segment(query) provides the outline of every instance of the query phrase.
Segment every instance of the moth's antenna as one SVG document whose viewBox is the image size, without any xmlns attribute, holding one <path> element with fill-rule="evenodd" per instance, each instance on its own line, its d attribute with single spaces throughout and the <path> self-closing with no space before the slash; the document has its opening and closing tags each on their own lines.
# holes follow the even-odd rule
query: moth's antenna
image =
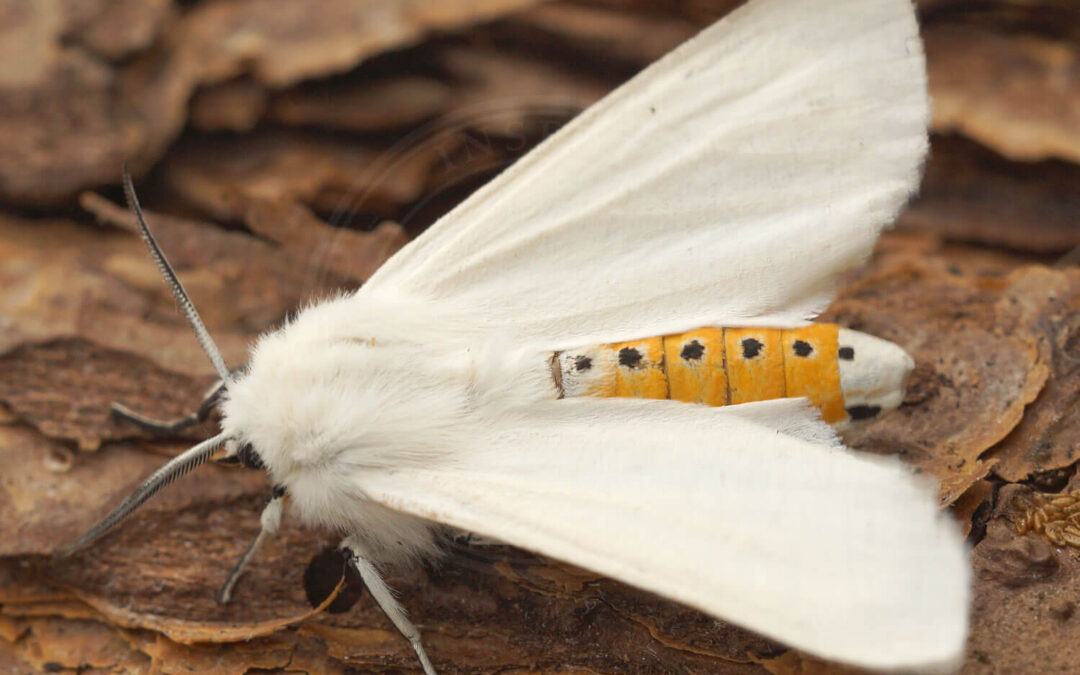
<svg viewBox="0 0 1080 675">
<path fill-rule="evenodd" d="M 124 519 L 161 489 L 207 461 L 228 438 L 223 433 L 198 444 L 174 458 L 156 471 L 119 505 L 89 530 L 77 541 L 63 551 L 60 555 L 68 556 L 91 544 Z M 149 230 L 135 192 L 131 177 L 125 164 L 123 171 L 123 185 L 129 208 L 135 217 L 142 237 L 159 269 L 170 287 L 174 296 L 195 332 L 197 339 L 212 362 L 222 381 L 220 387 L 226 387 L 231 380 L 229 372 L 223 358 L 172 268 Z"/>
<path fill-rule="evenodd" d="M 77 541 L 63 551 L 61 555 L 68 556 L 91 544 L 124 519 L 161 489 L 207 461 L 228 438 L 222 433 L 198 444 L 174 458 L 151 475 L 128 497 L 112 511 L 89 530 Z"/>
<path fill-rule="evenodd" d="M 148 228 L 135 192 L 131 177 L 125 164 L 123 171 L 123 185 L 129 208 L 135 217 L 142 237 L 154 260 L 169 286 L 174 296 L 192 327 L 200 344 L 212 362 L 219 376 L 226 385 L 231 381 L 230 374 L 222 356 L 178 278 Z"/>
</svg>

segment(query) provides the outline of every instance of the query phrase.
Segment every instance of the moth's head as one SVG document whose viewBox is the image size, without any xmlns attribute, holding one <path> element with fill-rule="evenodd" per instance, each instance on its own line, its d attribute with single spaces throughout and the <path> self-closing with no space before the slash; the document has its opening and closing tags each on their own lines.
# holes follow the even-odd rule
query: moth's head
<svg viewBox="0 0 1080 675">
<path fill-rule="evenodd" d="M 392 432 L 401 428 L 408 402 L 380 394 L 379 387 L 366 387 L 355 374 L 365 373 L 370 381 L 393 381 L 383 370 L 370 366 L 369 343 L 346 336 L 328 339 L 326 322 L 334 316 L 325 303 L 303 312 L 304 322 L 293 321 L 280 331 L 262 336 L 246 371 L 234 376 L 227 367 L 222 356 L 145 222 L 129 175 L 124 171 L 124 187 L 128 202 L 145 243 L 220 378 L 208 400 L 192 420 L 202 421 L 215 406 L 221 414 L 222 432 L 172 459 L 144 481 L 134 492 L 63 552 L 68 556 L 101 537 L 160 490 L 220 453 L 217 461 L 268 471 L 277 489 L 286 489 L 291 482 L 309 481 L 314 489 L 301 490 L 297 497 L 327 495 L 325 477 L 341 472 L 341 463 L 332 461 L 346 450 L 366 447 L 379 448 L 385 453 L 391 447 L 387 435 L 365 434 L 372 427 Z M 117 405 L 113 409 L 133 421 L 146 423 L 146 418 Z M 362 461 L 381 462 L 378 452 L 369 453 L 351 453 Z M 373 418 L 384 424 L 366 425 L 361 422 Z M 395 389 L 384 385 L 382 393 Z M 168 429 L 176 425 L 153 425 Z"/>
<path fill-rule="evenodd" d="M 889 341 L 857 331 L 841 328 L 838 337 L 838 364 L 845 409 L 851 422 L 875 419 L 883 413 L 899 406 L 903 401 L 908 378 L 914 367 L 914 361 L 901 347 Z"/>
</svg>

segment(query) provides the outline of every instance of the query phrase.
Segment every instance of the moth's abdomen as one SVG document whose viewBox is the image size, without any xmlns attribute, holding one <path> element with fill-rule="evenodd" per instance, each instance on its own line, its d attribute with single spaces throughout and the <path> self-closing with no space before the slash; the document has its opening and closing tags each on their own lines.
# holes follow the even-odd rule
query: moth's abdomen
<svg viewBox="0 0 1080 675">
<path fill-rule="evenodd" d="M 555 354 L 552 373 L 561 396 L 627 397 L 665 399 L 719 406 L 788 397 L 806 397 L 821 410 L 824 419 L 831 423 L 875 417 L 882 411 L 898 406 L 902 400 L 904 384 L 914 364 L 908 355 L 893 343 L 823 322 L 795 329 L 753 328 L 702 328 L 684 333 L 627 342 L 597 345 Z"/>
</svg>

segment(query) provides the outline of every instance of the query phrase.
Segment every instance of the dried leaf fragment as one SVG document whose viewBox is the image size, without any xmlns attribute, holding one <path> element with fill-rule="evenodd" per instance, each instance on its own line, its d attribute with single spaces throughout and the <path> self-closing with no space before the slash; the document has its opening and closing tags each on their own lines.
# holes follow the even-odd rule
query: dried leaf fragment
<svg viewBox="0 0 1080 675">
<path fill-rule="evenodd" d="M 998 502 L 984 538 L 973 550 L 974 594 L 968 655 L 963 668 L 965 672 L 986 672 L 989 668 L 1001 672 L 1070 672 L 1080 657 L 1080 625 L 1075 621 L 1076 599 L 1080 593 L 1080 556 L 1071 548 L 1057 549 L 1042 536 L 1017 534 L 1013 524 L 1021 515 L 1024 502 L 1034 500 L 1029 488 L 1018 485 L 1006 485 L 1000 489 Z"/>
<path fill-rule="evenodd" d="M 284 87 L 306 78 L 344 71 L 367 57 L 389 48 L 414 42 L 428 31 L 482 21 L 534 4 L 537 0 L 381 0 L 359 4 L 337 0 L 245 0 L 233 1 L 209 0 L 198 5 L 184 18 L 180 48 L 199 64 L 203 81 L 217 81 L 246 72 L 271 87 Z"/>
<path fill-rule="evenodd" d="M 97 4 L 100 14 L 84 11 L 60 46 L 65 19 L 60 7 L 78 8 L 78 4 L 43 0 L 19 4 L 2 45 L 13 52 L 1 64 L 18 64 L 18 68 L 0 66 L 0 135 L 8 141 L 0 149 L 0 197 L 16 204 L 40 206 L 62 203 L 82 190 L 117 181 L 120 165 L 129 161 L 137 173 L 143 173 L 159 159 L 186 124 L 188 102 L 196 88 L 248 75 L 268 87 L 283 87 L 307 78 L 343 72 L 381 51 L 411 43 L 431 31 L 483 21 L 532 4 L 537 0 L 383 0 L 361 3 L 338 0 L 208 0 L 176 14 L 167 0 Z M 145 45 L 160 32 L 163 37 L 151 48 L 115 66 L 98 55 L 113 59 Z"/>
<path fill-rule="evenodd" d="M 950 273 L 944 261 L 918 257 L 892 259 L 887 267 L 843 289 L 824 318 L 894 341 L 908 351 L 917 365 L 904 405 L 880 419 L 849 429 L 844 438 L 856 448 L 896 455 L 941 481 L 942 505 L 951 503 L 990 471 L 992 464 L 978 458 L 1006 435 L 1020 422 L 1025 406 L 1042 390 L 1051 369 L 1040 356 L 1040 345 L 1044 337 L 1036 312 L 1054 301 L 1044 292 L 1047 282 L 1067 283 L 1068 274 L 1037 267 L 1023 268 L 1003 278 L 971 277 Z"/>
<path fill-rule="evenodd" d="M 546 3 L 522 12 L 505 20 L 506 28 L 519 41 L 534 41 L 546 38 L 545 42 L 555 42 L 555 49 L 577 53 L 575 60 L 593 65 L 615 62 L 635 69 L 652 63 L 697 33 L 702 24 L 661 12 L 635 12 L 624 6 L 610 9 L 582 4 L 558 3 Z M 725 9 L 718 6 L 717 18 Z"/>
<path fill-rule="evenodd" d="M 1080 365 L 1077 361 L 1076 350 L 1080 342 L 1080 270 L 1072 269 L 1051 271 L 1032 267 L 1009 300 L 1025 314 L 1024 322 L 1038 329 L 1040 360 L 1051 371 L 1047 384 L 1028 408 L 1019 424 L 988 456 L 1000 460 L 994 472 L 1010 481 L 1018 481 L 1031 474 L 1059 469 L 1073 464 L 1080 455 L 1080 416 L 1075 414 L 1080 400 Z"/>
<path fill-rule="evenodd" d="M 1080 548 L 1080 490 L 1075 490 L 1067 494 L 1055 494 L 1033 493 L 1030 501 L 1022 501 L 1022 511 L 1017 519 L 1013 523 L 1018 534 L 1023 535 L 1030 531 L 1045 535 L 1047 539 L 1057 546 L 1071 546 Z"/>
<path fill-rule="evenodd" d="M 1080 138 L 1075 131 L 1080 122 L 1080 108 L 1077 97 L 1080 90 L 1080 53 L 1075 44 L 1022 34 L 1005 35 L 965 26 L 936 25 L 924 31 L 929 67 L 930 89 L 933 100 L 933 127 L 938 132 L 957 131 L 975 139 L 1011 159 L 1023 161 L 1057 158 L 1080 161 Z"/>
<path fill-rule="evenodd" d="M 952 241 L 990 246 L 1044 255 L 1059 255 L 1080 245 L 1080 202 L 1076 200 L 1077 187 L 1080 183 L 1080 166 L 1058 161 L 1049 161 L 1025 166 L 1020 171 L 1016 164 L 975 143 L 959 137 L 935 136 L 919 193 L 898 221 L 903 227 L 936 233 Z M 973 252 L 987 249 L 967 249 Z"/>
<path fill-rule="evenodd" d="M 120 422 L 111 415 L 111 405 L 116 402 L 137 406 L 152 416 L 162 418 L 181 417 L 199 406 L 203 392 L 211 384 L 206 378 L 193 378 L 164 370 L 143 357 L 100 347 L 78 337 L 38 343 L 27 343 L 0 355 L 0 399 L 23 420 L 51 438 L 74 441 L 83 450 L 95 450 L 106 440 L 120 440 L 144 434 L 130 423 Z"/>
<path fill-rule="evenodd" d="M 70 620 L 42 617 L 26 621 L 27 633 L 13 645 L 20 657 L 40 672 L 55 672 L 66 669 L 77 670 L 88 668 L 100 668 L 123 673 L 145 672 L 150 664 L 150 659 L 132 648 L 119 631 L 103 623 L 86 620 Z"/>
<path fill-rule="evenodd" d="M 63 26 L 63 12 L 60 2 L 45 0 L 39 2 L 5 3 L 0 16 L 0 89 L 32 87 L 42 82 L 48 75 L 60 53 L 59 39 Z"/>
</svg>

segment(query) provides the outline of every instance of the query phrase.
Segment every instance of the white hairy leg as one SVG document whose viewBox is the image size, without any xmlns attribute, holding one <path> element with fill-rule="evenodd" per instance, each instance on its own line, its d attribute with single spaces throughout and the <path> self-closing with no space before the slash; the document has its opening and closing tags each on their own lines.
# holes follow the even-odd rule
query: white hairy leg
<svg viewBox="0 0 1080 675">
<path fill-rule="evenodd" d="M 260 518 L 261 529 L 259 533 L 239 560 L 228 578 L 219 591 L 217 598 L 218 602 L 224 604 L 229 602 L 236 584 L 243 572 L 265 540 L 277 533 L 280 527 L 283 513 L 283 507 L 286 496 L 283 488 L 275 487 L 271 498 L 262 511 Z"/>
<path fill-rule="evenodd" d="M 393 592 L 382 578 L 377 569 L 363 554 L 365 546 L 358 537 L 351 535 L 343 540 L 340 546 L 348 556 L 349 561 L 354 565 L 371 594 L 385 614 L 404 637 L 411 643 L 424 671 L 425 675 L 437 675 L 423 647 L 419 631 L 407 617 L 405 610 L 395 597 Z"/>
</svg>

